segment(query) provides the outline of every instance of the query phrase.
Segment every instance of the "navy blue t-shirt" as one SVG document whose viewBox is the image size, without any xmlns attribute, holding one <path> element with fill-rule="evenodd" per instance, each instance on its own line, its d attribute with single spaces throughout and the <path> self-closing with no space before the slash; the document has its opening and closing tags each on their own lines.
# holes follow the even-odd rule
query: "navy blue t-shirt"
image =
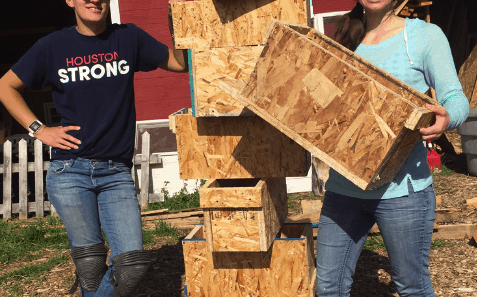
<svg viewBox="0 0 477 297">
<path fill-rule="evenodd" d="M 121 161 L 130 164 L 134 150 L 135 121 L 136 121 L 133 84 L 135 72 L 156 70 L 168 53 L 168 47 L 155 39 L 143 30 L 132 24 L 109 25 L 106 31 L 96 36 L 86 36 L 79 33 L 74 26 L 53 33 L 41 39 L 12 67 L 12 71 L 18 76 L 25 85 L 32 89 L 40 89 L 52 85 L 54 105 L 61 116 L 61 126 L 79 125 L 81 130 L 67 132 L 82 141 L 78 149 L 64 150 L 56 148 L 52 149 L 52 159 L 61 160 L 74 159 L 78 157 L 92 159 Z"/>
</svg>

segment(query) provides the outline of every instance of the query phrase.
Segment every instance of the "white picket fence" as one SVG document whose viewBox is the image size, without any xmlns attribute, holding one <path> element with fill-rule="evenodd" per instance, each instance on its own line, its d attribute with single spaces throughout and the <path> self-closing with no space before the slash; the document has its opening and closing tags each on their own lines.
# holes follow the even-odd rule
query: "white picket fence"
<svg viewBox="0 0 477 297">
<path fill-rule="evenodd" d="M 18 163 L 13 163 L 12 142 L 8 140 L 3 144 L 3 163 L 0 167 L 0 173 L 3 178 L 3 201 L 0 205 L 0 213 L 4 219 L 11 218 L 13 214 L 18 214 L 20 219 L 26 219 L 28 215 L 34 213 L 38 217 L 44 216 L 44 212 L 50 210 L 54 212 L 52 205 L 47 201 L 45 201 L 44 190 L 44 172 L 48 169 L 50 162 L 43 160 L 43 153 L 41 140 L 36 139 L 34 142 L 34 162 L 28 162 L 27 143 L 26 139 L 21 139 L 18 143 Z M 151 174 L 150 165 L 158 164 L 162 164 L 162 158 L 160 154 L 150 154 L 150 136 L 148 132 L 142 133 L 142 153 L 134 156 L 133 163 L 132 174 L 138 193 L 138 199 L 141 207 L 146 207 L 148 203 L 153 202 L 164 201 L 164 197 L 162 193 L 150 193 L 150 182 Z M 28 172 L 34 172 L 34 202 L 28 202 Z M 19 186 L 18 203 L 12 203 L 12 182 L 14 177 L 13 173 L 18 173 L 18 184 Z M 139 180 L 137 174 L 137 169 L 141 169 L 141 189 L 139 189 Z"/>
</svg>

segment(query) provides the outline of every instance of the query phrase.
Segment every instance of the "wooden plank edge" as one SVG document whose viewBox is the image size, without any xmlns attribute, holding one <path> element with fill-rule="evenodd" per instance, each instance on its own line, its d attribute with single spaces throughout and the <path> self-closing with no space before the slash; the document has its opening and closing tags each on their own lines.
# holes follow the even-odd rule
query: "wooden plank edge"
<svg viewBox="0 0 477 297">
<path fill-rule="evenodd" d="M 342 165 L 314 146 L 308 141 L 304 139 L 294 137 L 297 133 L 288 127 L 285 126 L 275 118 L 266 112 L 260 110 L 257 106 L 242 95 L 239 91 L 227 84 L 227 82 L 222 81 L 218 83 L 218 87 L 243 105 L 251 110 L 256 114 L 296 142 L 313 155 L 321 160 L 354 183 L 363 190 L 367 187 L 368 183 L 364 180 L 351 173 Z"/>
<path fill-rule="evenodd" d="M 472 237 L 477 231 L 477 224 L 458 224 L 454 225 L 438 225 L 437 232 L 434 232 L 432 236 L 432 240 L 441 239 L 462 239 L 468 237 Z"/>
</svg>

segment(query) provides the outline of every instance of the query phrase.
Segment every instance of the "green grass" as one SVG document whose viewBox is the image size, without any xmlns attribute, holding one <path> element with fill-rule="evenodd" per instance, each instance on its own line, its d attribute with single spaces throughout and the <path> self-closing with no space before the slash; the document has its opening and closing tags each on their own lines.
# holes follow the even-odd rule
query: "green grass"
<svg viewBox="0 0 477 297">
<path fill-rule="evenodd" d="M 48 261 L 44 263 L 36 264 L 32 264 L 26 265 L 10 272 L 1 276 L 0 277 L 0 285 L 10 281 L 21 280 L 25 282 L 30 282 L 32 278 L 40 276 L 54 267 L 68 260 L 70 258 L 65 253 L 60 255 L 52 258 Z"/>
<path fill-rule="evenodd" d="M 383 248 L 385 251 L 386 249 L 382 238 L 380 234 L 375 234 L 366 240 L 364 247 L 364 249 L 371 251 L 374 251 L 379 248 Z"/>
<path fill-rule="evenodd" d="M 46 248 L 53 249 L 68 249 L 69 246 L 65 229 L 61 227 L 61 219 L 49 216 L 45 218 L 37 219 L 33 221 L 17 221 L 12 224 L 4 221 L 0 221 L 0 263 L 7 263 L 27 255 L 31 252 L 42 250 Z M 33 254 L 28 257 L 35 257 Z"/>
<path fill-rule="evenodd" d="M 440 239 L 437 239 L 431 242 L 431 249 L 433 249 L 446 246 L 452 247 L 453 245 L 453 243 L 446 242 Z"/>
<path fill-rule="evenodd" d="M 434 177 L 441 176 L 449 176 L 453 174 L 454 174 L 454 172 L 448 168 L 443 164 L 441 164 L 441 170 L 439 171 L 433 171 L 432 174 Z"/>
<path fill-rule="evenodd" d="M 154 230 L 143 231 L 143 240 L 145 245 L 150 244 L 154 242 L 154 235 L 158 236 L 159 237 L 167 236 L 168 238 L 168 243 L 172 243 L 178 240 L 181 234 L 179 229 L 173 227 L 161 220 L 159 220 L 156 224 L 156 226 Z"/>
<path fill-rule="evenodd" d="M 300 211 L 300 204 L 296 201 L 299 197 L 300 196 L 296 194 L 292 194 L 288 196 L 288 205 L 289 209 L 293 211 L 295 213 L 299 213 Z"/>
<path fill-rule="evenodd" d="M 180 192 L 171 197 L 168 191 L 164 189 L 162 191 L 164 194 L 164 202 L 150 203 L 145 211 L 157 210 L 162 209 L 168 209 L 169 211 L 185 209 L 194 208 L 200 207 L 199 191 L 197 189 L 192 193 L 188 193 L 185 187 L 179 191 Z M 207 181 L 203 180 L 201 182 L 201 186 Z"/>
</svg>

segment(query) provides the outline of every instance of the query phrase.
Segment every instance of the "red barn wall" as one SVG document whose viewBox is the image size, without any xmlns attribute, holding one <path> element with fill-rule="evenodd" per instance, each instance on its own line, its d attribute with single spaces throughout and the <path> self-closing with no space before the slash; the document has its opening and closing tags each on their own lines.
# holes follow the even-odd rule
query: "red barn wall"
<svg viewBox="0 0 477 297">
<path fill-rule="evenodd" d="M 185 107 L 191 107 L 189 80 L 188 73 L 173 73 L 160 69 L 150 72 L 138 72 L 135 76 L 135 92 L 137 120 L 167 119 L 169 115 Z M 120 13 L 121 23 L 133 23 L 142 28 L 158 40 L 172 48 L 172 40 L 169 32 L 167 19 L 168 7 L 168 1 L 164 0 L 118 0 Z"/>
<path fill-rule="evenodd" d="M 333 1 L 327 0 L 313 0 L 313 8 L 314 14 L 330 12 L 341 11 L 347 11 L 353 9 L 356 4 L 356 0 L 331 0 Z"/>
</svg>

